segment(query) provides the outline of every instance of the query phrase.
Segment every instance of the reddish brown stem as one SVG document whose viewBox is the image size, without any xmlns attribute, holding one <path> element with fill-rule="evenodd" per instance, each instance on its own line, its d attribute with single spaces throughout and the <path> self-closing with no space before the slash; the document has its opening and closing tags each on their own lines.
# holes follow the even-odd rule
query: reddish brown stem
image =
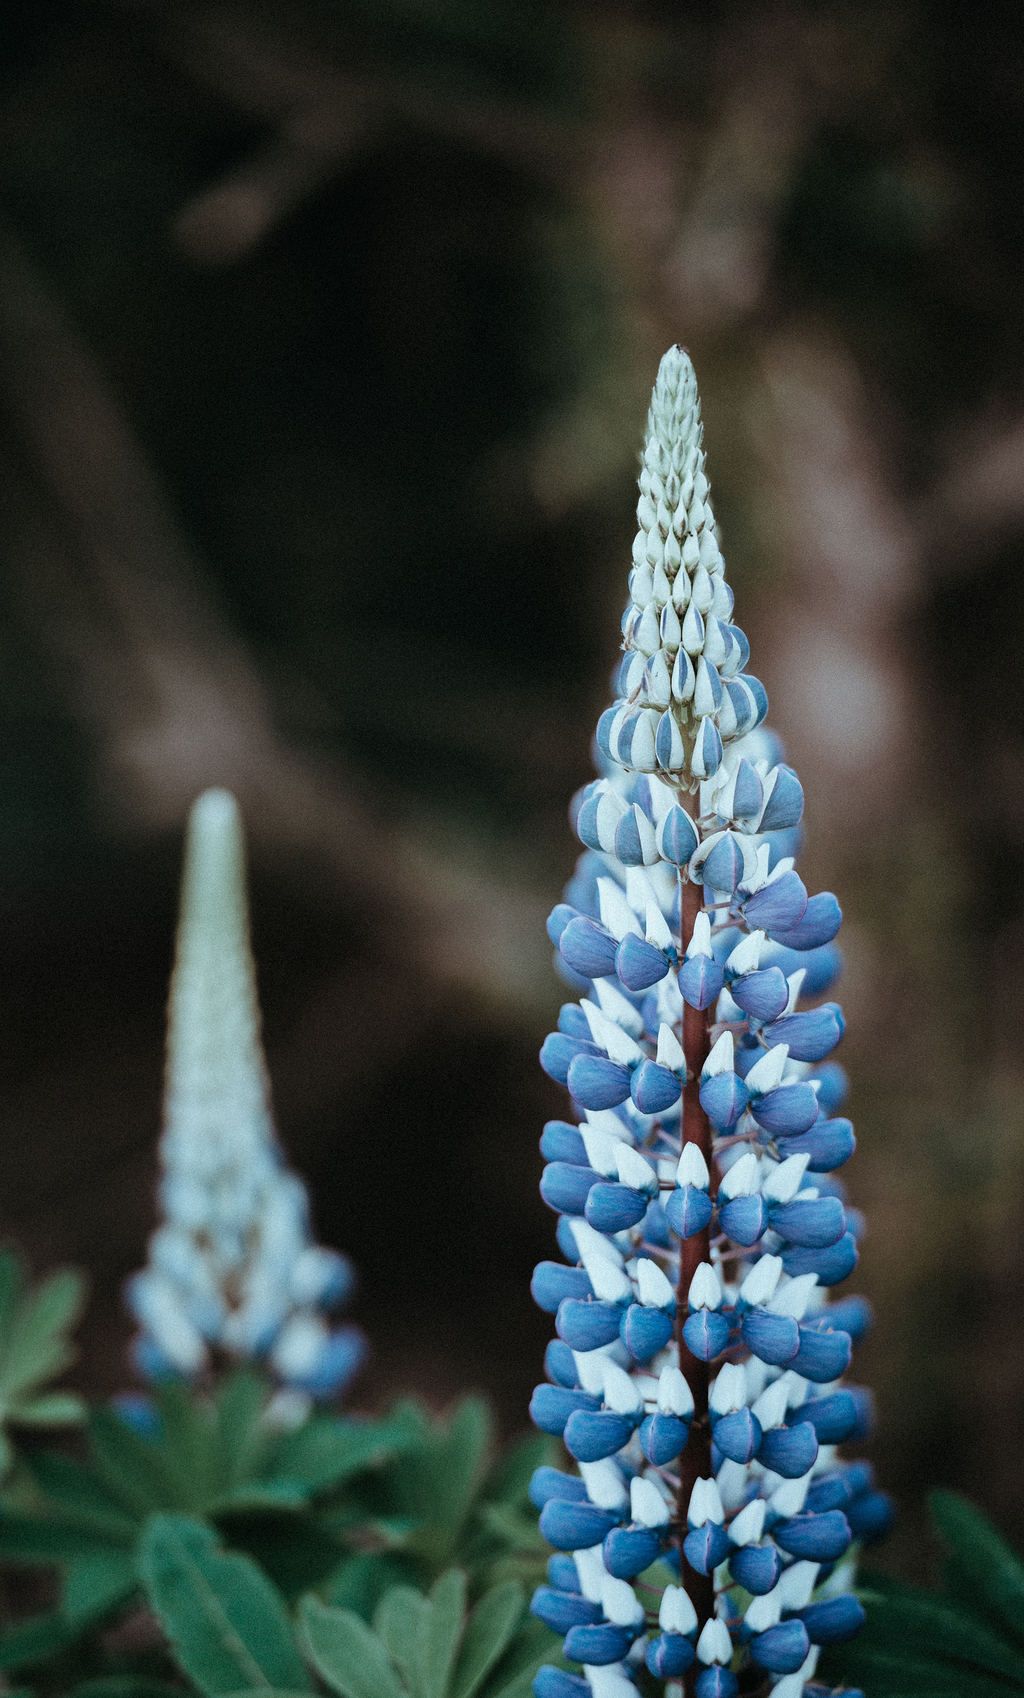
<svg viewBox="0 0 1024 1698">
<path fill-rule="evenodd" d="M 680 1549 L 687 1532 L 687 1509 L 695 1480 L 712 1476 L 711 1433 L 708 1415 L 709 1366 L 692 1355 L 685 1343 L 682 1330 L 687 1314 L 687 1293 L 699 1263 L 709 1261 L 710 1233 L 709 1228 L 681 1241 L 676 1326 L 680 1368 L 688 1381 L 695 1405 L 688 1442 L 680 1460 L 680 1484 L 677 1498 L 676 1521 Z M 700 1072 L 710 1048 L 710 1013 L 684 1005 L 682 1041 L 687 1064 L 687 1081 L 683 1096 L 682 1143 L 695 1142 L 712 1171 L 712 1127 L 699 1101 Z M 696 1572 L 681 1556 L 683 1582 L 695 1608 L 700 1628 L 714 1614 L 714 1577 Z M 703 889 L 684 877 L 682 885 L 682 952 L 692 938 L 696 917 L 703 904 Z M 693 1691 L 690 1676 L 685 1687 L 688 1695 Z"/>
</svg>

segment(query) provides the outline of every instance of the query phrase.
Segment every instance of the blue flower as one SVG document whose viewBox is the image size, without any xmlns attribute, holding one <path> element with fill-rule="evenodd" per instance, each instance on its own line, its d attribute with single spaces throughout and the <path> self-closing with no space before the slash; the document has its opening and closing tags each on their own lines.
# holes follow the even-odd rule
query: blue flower
<svg viewBox="0 0 1024 1698">
<path fill-rule="evenodd" d="M 871 1316 L 861 1298 L 828 1299 L 856 1264 L 859 1222 L 828 1175 L 854 1153 L 851 1123 L 832 1117 L 845 1095 L 845 1075 L 830 1058 L 845 1030 L 837 1003 L 807 1004 L 831 989 L 843 964 L 833 941 L 843 916 L 833 894 L 809 894 L 792 861 L 802 842 L 803 788 L 763 723 L 768 703 L 733 612 L 704 466 L 695 376 L 687 355 L 673 348 L 661 363 L 648 422 L 616 699 L 597 725 L 600 777 L 581 792 L 571 812 L 586 853 L 547 926 L 566 980 L 580 987 L 581 1003 L 565 1006 L 540 1055 L 547 1073 L 567 1087 L 577 1121 L 552 1121 L 544 1130 L 542 1196 L 560 1216 L 556 1238 L 565 1261 L 539 1264 L 532 1291 L 557 1328 L 530 1411 L 542 1430 L 562 1435 L 580 1476 L 539 1469 L 534 1488 L 544 1534 L 563 1554 L 534 1611 L 565 1635 L 564 1651 L 584 1672 L 540 1671 L 535 1698 L 630 1698 L 636 1668 L 659 1680 L 691 1679 L 698 1698 L 734 1698 L 737 1655 L 784 1698 L 797 1698 L 814 1671 L 817 1648 L 856 1631 L 860 1605 L 829 1573 L 856 1537 L 878 1536 L 892 1512 L 864 1464 L 838 1461 L 835 1446 L 867 1436 L 873 1415 L 868 1393 L 838 1383 Z M 664 1596 L 649 1634 L 630 1582 L 661 1558 Z"/>
<path fill-rule="evenodd" d="M 135 1344 L 135 1362 L 145 1377 L 197 1377 L 209 1369 L 217 1351 L 233 1361 L 260 1361 L 298 1398 L 334 1398 L 344 1390 L 363 1362 L 366 1342 L 354 1326 L 332 1327 L 328 1316 L 353 1292 L 354 1274 L 348 1259 L 312 1242 L 305 1186 L 286 1167 L 274 1129 L 260 1036 L 255 971 L 250 949 L 242 828 L 237 805 L 227 791 L 210 790 L 198 799 L 190 816 L 174 972 L 171 983 L 160 1190 L 163 1220 L 151 1239 L 148 1265 L 128 1282 L 127 1301 L 142 1330 Z"/>
</svg>

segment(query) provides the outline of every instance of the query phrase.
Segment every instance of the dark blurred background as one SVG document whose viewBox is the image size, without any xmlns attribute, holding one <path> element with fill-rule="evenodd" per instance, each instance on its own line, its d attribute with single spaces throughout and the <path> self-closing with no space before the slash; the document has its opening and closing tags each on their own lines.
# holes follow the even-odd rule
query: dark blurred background
<svg viewBox="0 0 1024 1698">
<path fill-rule="evenodd" d="M 904 1509 L 888 1560 L 920 1571 L 919 1498 L 936 1481 L 971 1491 L 1014 1538 L 1024 1538 L 1024 991 L 1024 580 L 1024 24 L 1010 3 L 701 4 L 580 0 L 316 0 L 282 5 L 8 0 L 0 76 L 0 1224 L 39 1267 L 73 1258 L 94 1280 L 78 1383 L 105 1395 L 127 1381 L 120 1281 L 141 1262 L 152 1221 L 164 1009 L 185 811 L 213 781 L 236 790 L 251 828 L 256 942 L 281 1136 L 313 1187 L 318 1231 L 361 1265 L 359 1316 L 374 1340 L 363 1403 L 414 1387 L 438 1405 L 473 1384 L 492 1392 L 507 1431 L 520 1429 L 548 1329 L 526 1290 L 553 1226 L 537 1195 L 539 1126 L 562 1105 L 534 1058 L 561 998 L 542 924 L 575 859 L 565 803 L 589 774 L 589 732 L 606 699 L 633 529 L 635 459 L 659 353 L 677 339 L 691 348 L 702 386 L 710 473 L 740 615 L 808 798 L 807 883 L 837 890 L 845 908 L 847 1064 L 860 1143 L 848 1180 L 870 1223 L 855 1286 L 873 1297 L 879 1320 L 860 1367 L 882 1406 L 875 1462 Z"/>
</svg>

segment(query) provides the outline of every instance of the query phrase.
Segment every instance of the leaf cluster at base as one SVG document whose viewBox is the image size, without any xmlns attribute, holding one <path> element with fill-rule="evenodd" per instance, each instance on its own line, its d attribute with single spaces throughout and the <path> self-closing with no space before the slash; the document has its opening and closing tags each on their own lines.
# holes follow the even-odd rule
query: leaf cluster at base
<svg viewBox="0 0 1024 1698">
<path fill-rule="evenodd" d="M 125 1410 L 97 1408 L 89 1413 L 80 1457 L 47 1449 L 24 1452 L 0 1502 L 0 1563 L 57 1571 L 56 1607 L 8 1626 L 0 1635 L 0 1670 L 14 1672 L 38 1694 L 73 1692 L 76 1698 L 166 1698 L 188 1684 L 206 1695 L 309 1691 L 307 1639 L 297 1648 L 291 1610 L 302 1600 L 303 1621 L 318 1608 L 333 1620 L 376 1621 L 387 1597 L 415 1598 L 445 1571 L 459 1572 L 445 1584 L 474 1605 L 463 1646 L 465 1680 L 487 1620 L 516 1616 L 513 1639 L 486 1667 L 502 1662 L 509 1698 L 518 1698 L 512 1650 L 531 1671 L 557 1651 L 557 1639 L 525 1616 L 526 1587 L 540 1579 L 547 1553 L 527 1491 L 533 1469 L 550 1458 L 550 1440 L 531 1434 L 494 1461 L 491 1418 L 483 1400 L 467 1398 L 444 1423 L 407 1401 L 376 1421 L 317 1411 L 291 1432 L 273 1427 L 270 1382 L 240 1370 L 211 1395 L 173 1382 Z M 413 1676 L 398 1673 L 409 1698 L 422 1698 Z M 421 1605 L 427 1621 L 437 1600 Z"/>
</svg>

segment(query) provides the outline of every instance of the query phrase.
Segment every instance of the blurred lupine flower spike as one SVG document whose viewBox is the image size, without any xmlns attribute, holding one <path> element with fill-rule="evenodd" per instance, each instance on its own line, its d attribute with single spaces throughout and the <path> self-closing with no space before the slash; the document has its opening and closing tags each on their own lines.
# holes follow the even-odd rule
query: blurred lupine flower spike
<svg viewBox="0 0 1024 1698">
<path fill-rule="evenodd" d="M 273 1126 L 250 941 L 243 828 L 237 804 L 227 791 L 212 788 L 196 801 L 189 820 L 174 971 L 170 989 L 160 1201 L 164 1218 L 150 1241 L 148 1265 L 128 1282 L 128 1302 L 142 1329 L 134 1344 L 135 1362 L 146 1378 L 203 1376 L 221 1353 L 228 1360 L 259 1362 L 300 1399 L 334 1397 L 349 1383 L 365 1356 L 364 1338 L 355 1326 L 330 1327 L 327 1317 L 353 1290 L 353 1272 L 346 1258 L 312 1243 L 305 1186 L 285 1165 Z"/>
<path fill-rule="evenodd" d="M 560 1260 L 538 1266 L 532 1293 L 556 1324 L 530 1411 L 537 1426 L 562 1438 L 580 1473 L 539 1470 L 532 1490 L 554 1558 L 532 1610 L 560 1633 L 580 1676 L 547 1665 L 534 1680 L 535 1698 L 635 1698 L 639 1668 L 696 1698 L 732 1698 L 744 1686 L 768 1680 L 776 1698 L 810 1695 L 819 1646 L 851 1636 L 864 1614 L 852 1591 L 851 1544 L 883 1533 L 892 1511 L 865 1462 L 839 1460 L 837 1446 L 871 1429 L 870 1394 L 840 1382 L 871 1313 L 863 1299 L 831 1295 L 856 1265 L 858 1222 L 832 1173 L 855 1149 L 850 1121 L 833 1116 L 846 1091 L 843 1070 L 827 1059 L 844 1032 L 839 1005 L 817 1001 L 838 977 L 840 908 L 831 893 L 809 896 L 793 864 L 800 847 L 801 785 L 763 722 L 768 698 L 746 667 L 749 644 L 736 624 L 708 494 L 695 375 L 687 353 L 674 347 L 661 362 L 648 422 L 616 700 L 598 722 L 596 759 L 602 775 L 573 801 L 574 826 L 587 849 L 548 925 L 560 971 L 576 992 L 540 1053 L 545 1070 L 568 1089 L 573 1117 L 544 1127 L 542 1195 L 558 1217 Z"/>
</svg>

